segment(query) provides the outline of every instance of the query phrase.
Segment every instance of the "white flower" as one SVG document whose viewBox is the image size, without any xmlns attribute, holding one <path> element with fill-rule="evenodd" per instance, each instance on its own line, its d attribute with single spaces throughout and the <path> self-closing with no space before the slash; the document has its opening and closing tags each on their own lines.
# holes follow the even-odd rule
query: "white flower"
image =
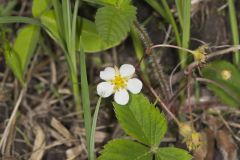
<svg viewBox="0 0 240 160">
<path fill-rule="evenodd" d="M 113 68 L 114 67 L 108 67 L 104 70 L 100 72 L 100 78 L 106 82 L 102 82 L 97 85 L 97 91 L 98 95 L 105 98 L 105 97 L 109 97 L 110 95 L 114 94 L 114 99 L 117 103 L 121 105 L 125 105 L 128 103 L 129 99 L 129 95 L 127 90 L 129 90 L 131 93 L 136 94 L 140 92 L 142 88 L 143 84 L 142 83 L 139 79 L 133 77 L 135 70 L 134 66 L 129 64 L 124 64 L 118 69 L 117 67 Z"/>
</svg>

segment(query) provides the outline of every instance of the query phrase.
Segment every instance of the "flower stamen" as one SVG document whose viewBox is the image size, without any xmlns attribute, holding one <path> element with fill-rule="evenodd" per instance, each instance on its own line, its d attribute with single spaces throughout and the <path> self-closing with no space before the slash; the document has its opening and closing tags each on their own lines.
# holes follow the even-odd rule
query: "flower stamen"
<svg viewBox="0 0 240 160">
<path fill-rule="evenodd" d="M 115 91 L 126 88 L 127 84 L 127 82 L 125 78 L 121 77 L 121 75 L 116 75 L 113 80 L 111 80 L 112 85 L 114 85 L 114 89 Z"/>
</svg>

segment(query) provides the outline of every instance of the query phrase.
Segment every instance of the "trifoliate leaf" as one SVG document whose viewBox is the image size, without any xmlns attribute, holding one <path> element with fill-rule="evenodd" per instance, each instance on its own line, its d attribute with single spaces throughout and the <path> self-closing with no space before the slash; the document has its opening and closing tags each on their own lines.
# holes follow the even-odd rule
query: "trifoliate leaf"
<svg viewBox="0 0 240 160">
<path fill-rule="evenodd" d="M 152 160 L 152 156 L 151 152 L 149 148 L 144 146 L 141 144 L 134 142 L 130 140 L 124 139 L 117 139 L 110 141 L 106 146 L 105 144 L 104 149 L 101 153 L 101 157 L 100 155 L 99 160 Z"/>
<path fill-rule="evenodd" d="M 192 156 L 186 151 L 182 149 L 171 147 L 166 147 L 162 148 L 159 148 L 156 153 L 156 160 L 191 160 L 192 158 Z"/>
<path fill-rule="evenodd" d="M 157 147 L 160 143 L 163 137 L 167 130 L 167 123 L 165 118 L 163 114 L 159 112 L 159 111 L 154 105 L 150 103 L 148 99 L 141 94 L 136 94 L 138 95 L 132 95 L 131 94 L 129 103 L 125 106 L 117 105 L 119 104 L 114 103 L 115 110 L 117 118 L 121 126 L 127 134 L 131 136 L 140 142 L 141 142 L 152 147 Z"/>
<path fill-rule="evenodd" d="M 136 19 L 136 9 L 135 7 L 131 5 L 126 4 L 120 6 L 122 7 L 106 6 L 99 9 L 98 10 L 96 14 L 96 18 L 95 22 L 97 27 L 97 29 L 102 39 L 108 44 L 113 44 L 117 43 L 118 44 L 123 40 L 126 38 L 127 34 L 130 30 L 130 27 L 135 19 Z"/>
<path fill-rule="evenodd" d="M 215 61 L 211 63 L 209 63 L 202 71 L 204 79 L 205 78 L 212 80 L 216 84 L 210 83 L 207 84 L 210 89 L 221 99 L 223 103 L 227 104 L 230 106 L 236 107 L 240 107 L 240 84 L 239 86 L 240 80 L 240 72 L 235 66 L 230 63 L 226 61 Z"/>
</svg>

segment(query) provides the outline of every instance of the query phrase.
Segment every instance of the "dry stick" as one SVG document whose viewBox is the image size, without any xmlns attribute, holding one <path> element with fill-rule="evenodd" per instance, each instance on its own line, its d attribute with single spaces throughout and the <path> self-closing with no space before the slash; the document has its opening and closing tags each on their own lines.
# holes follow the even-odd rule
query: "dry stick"
<svg viewBox="0 0 240 160">
<path fill-rule="evenodd" d="M 175 122 L 176 122 L 178 126 L 180 126 L 180 122 L 179 121 L 176 117 L 169 109 L 167 106 L 161 99 L 155 91 L 145 79 L 143 75 L 142 77 L 141 69 L 140 71 L 137 67 L 137 70 L 138 74 L 142 81 L 145 87 L 146 86 L 147 88 L 150 92 L 156 99 L 160 104 L 161 107 L 169 114 L 171 118 L 173 118 Z"/>
<path fill-rule="evenodd" d="M 15 136 L 11 133 L 16 132 L 14 131 L 15 129 L 16 117 L 17 117 L 16 115 L 21 102 L 23 98 L 25 92 L 25 88 L 23 88 L 20 93 L 17 101 L 14 107 L 14 109 L 12 113 L 8 123 L 6 127 L 1 140 L 0 143 L 1 154 L 4 155 L 5 153 L 5 151 L 9 151 L 12 143 L 9 142 L 12 141 L 13 141 L 14 137 Z M 6 153 L 9 154 L 10 156 L 10 153 Z M 10 147 L 9 145 L 10 143 Z"/>
<path fill-rule="evenodd" d="M 10 151 L 12 143 L 15 137 L 14 137 L 16 121 L 17 116 L 17 112 L 19 108 L 21 102 L 25 94 L 27 89 L 27 85 L 31 77 L 32 69 L 33 71 L 34 62 L 36 62 L 37 56 L 40 51 L 40 47 L 39 47 L 33 60 L 33 61 L 29 70 L 29 74 L 27 76 L 26 81 L 26 85 L 22 88 L 16 103 L 14 107 L 14 109 L 12 113 L 11 112 L 11 116 L 5 129 L 0 142 L 0 146 L 1 154 L 4 155 L 8 156 L 10 155 Z"/>
<path fill-rule="evenodd" d="M 167 105 L 163 102 L 155 91 L 151 86 L 150 89 L 150 90 L 157 100 L 161 105 L 164 110 L 170 115 L 177 124 L 179 126 L 180 126 L 180 122 L 172 112 L 168 109 Z"/>
</svg>

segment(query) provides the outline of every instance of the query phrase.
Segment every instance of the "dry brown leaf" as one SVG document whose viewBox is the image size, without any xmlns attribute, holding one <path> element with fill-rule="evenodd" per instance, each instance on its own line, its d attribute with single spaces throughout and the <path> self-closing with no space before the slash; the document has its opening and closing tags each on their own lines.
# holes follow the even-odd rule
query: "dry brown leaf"
<svg viewBox="0 0 240 160">
<path fill-rule="evenodd" d="M 233 137 L 232 139 L 232 135 L 228 132 L 230 131 L 224 130 L 219 130 L 216 134 L 216 138 L 218 146 L 218 147 L 220 150 L 222 154 L 223 158 L 223 160 L 238 160 L 237 153 L 238 148 L 237 147 L 236 142 L 235 144 Z"/>
<path fill-rule="evenodd" d="M 61 125 L 63 124 L 55 118 L 53 117 L 51 120 L 51 125 L 57 132 L 58 130 L 59 135 L 60 134 L 65 138 L 69 139 L 73 139 L 73 138 L 72 134 L 68 131 L 68 129 L 63 126 L 65 125 Z"/>
<path fill-rule="evenodd" d="M 41 160 L 44 154 L 46 143 L 45 138 L 45 134 L 42 128 L 37 124 L 36 123 L 33 127 L 33 131 L 35 135 L 35 139 L 33 149 L 33 153 L 31 155 L 30 160 Z"/>
<path fill-rule="evenodd" d="M 205 160 L 205 158 L 207 154 L 208 150 L 207 149 L 208 144 L 207 143 L 207 136 L 205 132 L 201 132 L 203 133 L 200 133 L 202 138 L 202 142 L 201 146 L 197 148 L 194 152 L 194 160 Z"/>
<path fill-rule="evenodd" d="M 5 157 L 0 157 L 1 160 L 18 160 L 16 157 L 12 156 L 9 156 Z"/>
<path fill-rule="evenodd" d="M 47 129 L 49 130 L 52 137 L 59 141 L 63 141 L 65 145 L 69 147 L 72 146 L 72 143 L 64 140 L 66 140 L 66 137 L 65 139 L 62 135 L 58 134 L 60 133 L 50 128 Z"/>
<path fill-rule="evenodd" d="M 207 150 L 207 154 L 205 160 L 213 160 L 214 155 L 215 151 L 215 137 L 214 133 L 211 129 L 207 129 L 205 130 L 207 137 L 207 145 L 208 143 Z"/>
<path fill-rule="evenodd" d="M 95 143 L 103 143 L 106 138 L 108 135 L 106 132 L 96 131 L 95 136 Z"/>
<path fill-rule="evenodd" d="M 1 154 L 6 156 L 10 156 L 11 154 L 11 148 L 15 138 L 15 134 L 16 130 L 15 129 L 16 125 L 17 113 L 19 107 L 25 93 L 25 89 L 22 89 L 20 93 L 17 101 L 14 107 L 14 109 L 11 114 L 11 116 L 5 129 L 1 139 L 0 144 Z"/>
<path fill-rule="evenodd" d="M 66 151 L 67 159 L 68 160 L 72 160 L 76 158 L 77 157 L 82 153 L 83 149 L 81 145 L 78 145 L 78 146 L 71 148 Z"/>
</svg>

